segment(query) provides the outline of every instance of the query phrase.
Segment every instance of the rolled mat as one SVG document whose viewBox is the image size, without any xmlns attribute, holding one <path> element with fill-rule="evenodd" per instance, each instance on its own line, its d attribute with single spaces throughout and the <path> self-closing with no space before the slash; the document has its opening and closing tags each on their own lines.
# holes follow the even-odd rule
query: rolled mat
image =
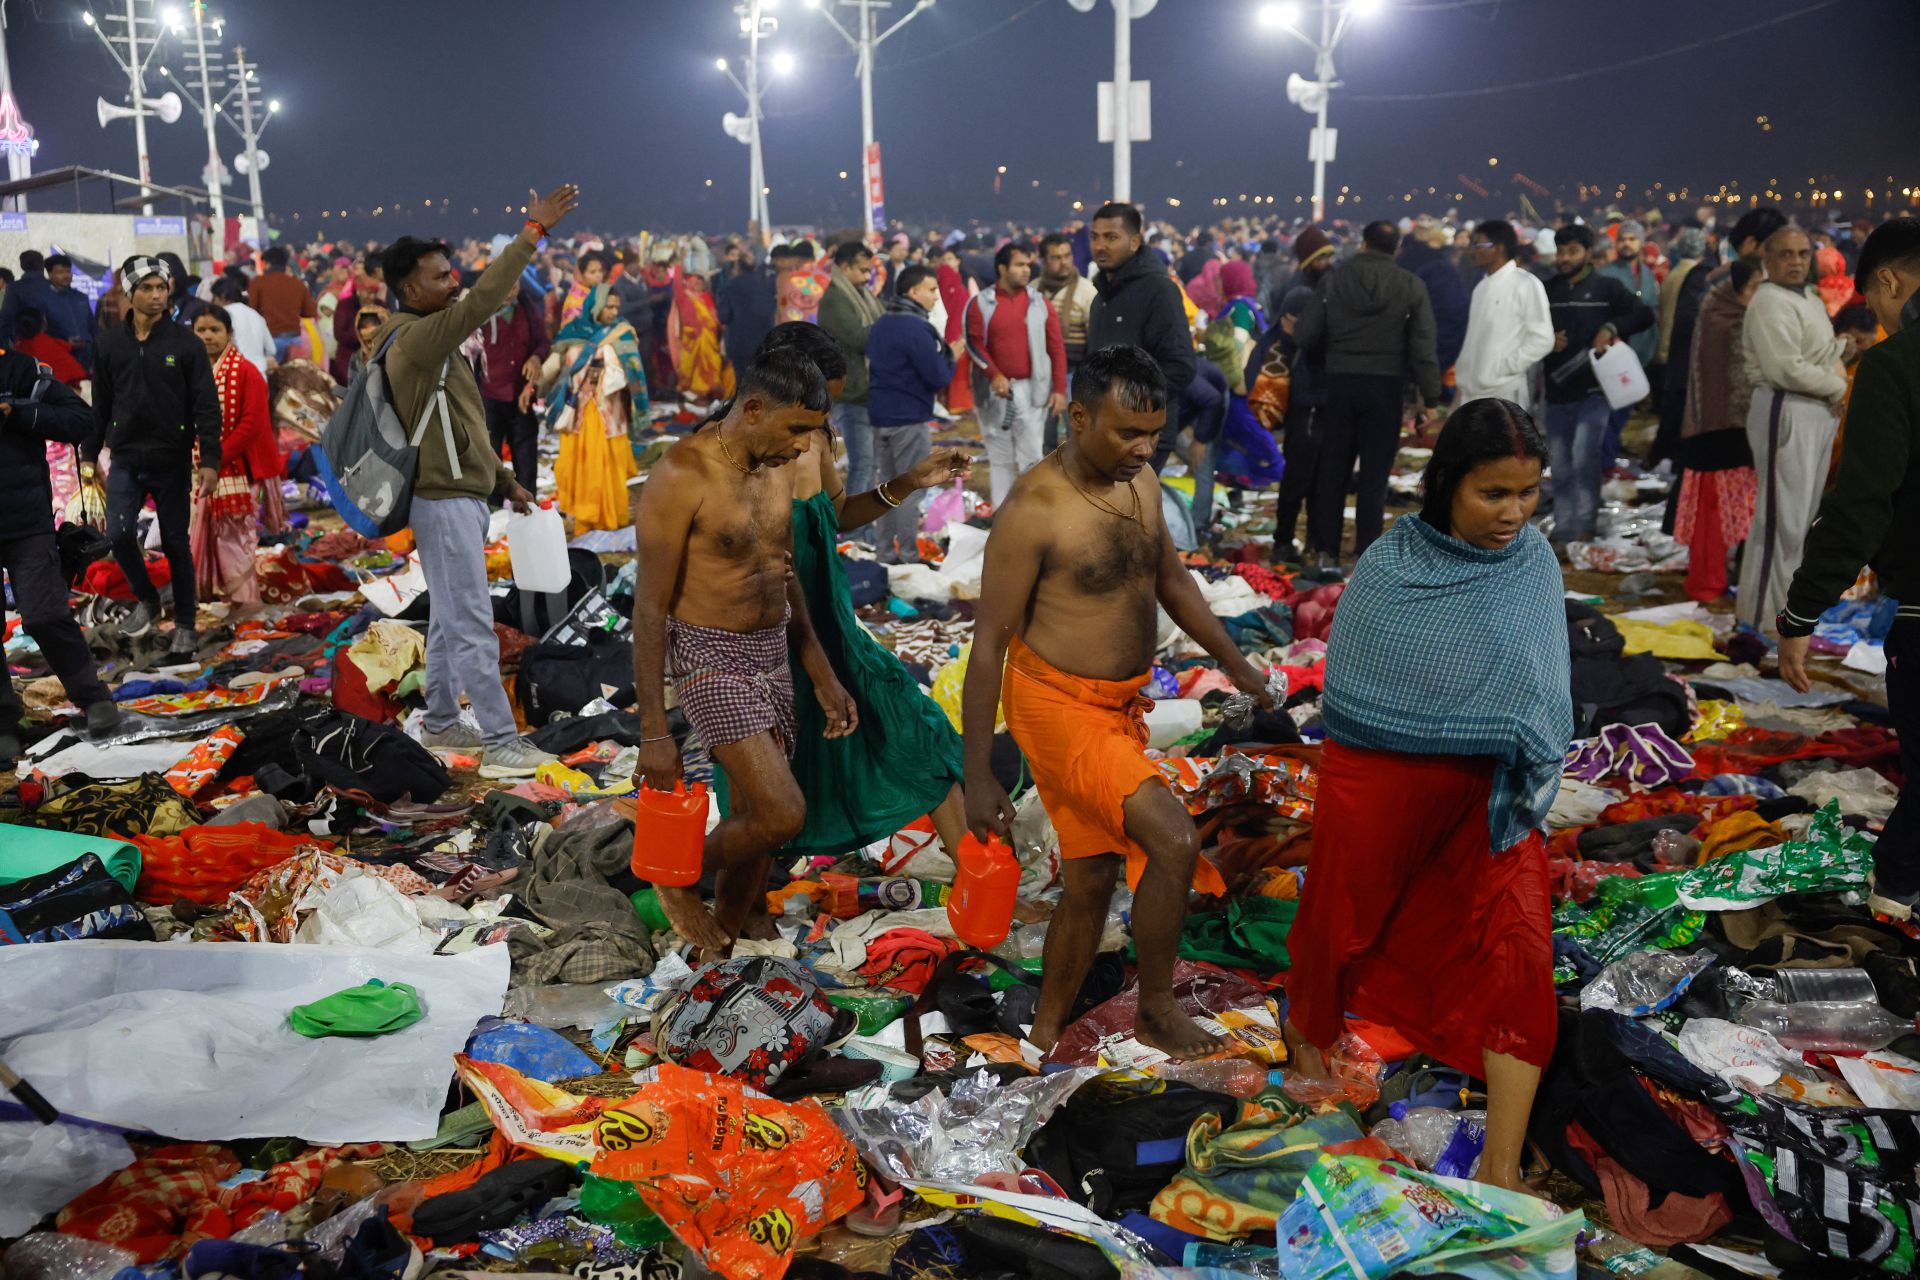
<svg viewBox="0 0 1920 1280">
<path fill-rule="evenodd" d="M 91 836 L 53 829 L 45 829 L 0 823 L 0 885 L 7 885 L 68 865 L 89 851 L 99 857 L 109 872 L 131 892 L 139 879 L 142 863 L 140 851 L 133 845 L 110 836 Z"/>
</svg>

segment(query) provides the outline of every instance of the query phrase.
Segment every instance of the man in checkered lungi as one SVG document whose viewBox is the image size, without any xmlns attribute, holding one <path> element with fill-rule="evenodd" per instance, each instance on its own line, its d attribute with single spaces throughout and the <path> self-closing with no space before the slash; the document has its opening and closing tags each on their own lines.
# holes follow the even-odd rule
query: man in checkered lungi
<svg viewBox="0 0 1920 1280">
<path fill-rule="evenodd" d="M 728 779 L 732 812 L 706 837 L 705 868 L 716 873 L 713 909 L 708 911 L 697 886 L 655 888 L 676 933 L 704 952 L 725 953 L 742 933 L 764 891 L 772 853 L 801 831 L 806 802 L 788 766 L 796 726 L 788 652 L 797 657 L 815 686 L 831 739 L 851 733 L 859 717 L 812 631 L 799 587 L 790 575 L 792 484 L 786 465 L 802 455 L 825 422 L 831 398 L 817 366 L 800 354 L 784 350 L 761 355 L 742 374 L 736 395 L 717 417 L 669 451 L 650 472 L 636 510 L 638 573 L 633 622 L 636 684 L 643 737 L 636 774 L 642 785 L 669 791 L 682 776 L 680 754 L 666 723 L 664 684 L 671 677 L 680 707 Z"/>
</svg>

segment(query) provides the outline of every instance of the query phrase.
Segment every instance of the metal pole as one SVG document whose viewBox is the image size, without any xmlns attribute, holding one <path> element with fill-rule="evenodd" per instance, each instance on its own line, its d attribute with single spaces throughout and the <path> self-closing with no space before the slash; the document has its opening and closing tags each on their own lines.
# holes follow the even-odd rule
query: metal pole
<svg viewBox="0 0 1920 1280">
<path fill-rule="evenodd" d="M 1112 0 L 1115 16 L 1115 52 L 1114 57 L 1112 121 L 1114 133 L 1113 172 L 1113 199 L 1122 202 L 1131 202 L 1130 48 L 1131 0 Z"/>
<path fill-rule="evenodd" d="M 859 56 L 862 114 L 862 136 L 861 171 L 863 178 L 863 204 L 865 211 L 865 226 L 869 233 L 881 230 L 876 221 L 876 209 L 873 202 L 871 160 L 875 138 L 872 92 L 872 74 L 874 49 L 872 7 L 868 0 L 859 0 L 861 18 Z"/>
<path fill-rule="evenodd" d="M 257 137 L 253 116 L 253 94 L 249 79 L 250 69 L 244 60 L 244 48 L 236 48 L 236 67 L 240 80 L 238 96 L 242 114 L 242 133 L 247 147 L 249 189 L 256 225 L 256 235 L 263 244 L 269 239 L 262 195 Z"/>
<path fill-rule="evenodd" d="M 761 141 L 761 124 L 762 120 L 758 71 L 758 57 L 761 17 L 761 0 L 749 0 L 748 11 L 749 33 L 749 51 L 746 86 L 751 124 L 750 139 L 750 225 L 757 224 L 762 238 L 769 234 L 765 194 L 764 165 Z"/>
<path fill-rule="evenodd" d="M 126 0 L 126 18 L 128 29 L 129 74 L 137 150 L 138 168 L 142 198 L 150 196 L 151 173 L 146 130 L 147 111 L 144 98 L 144 65 L 139 50 L 138 22 L 136 10 L 136 0 Z M 154 209 L 150 200 L 142 203 L 142 215 L 152 216 Z"/>
<path fill-rule="evenodd" d="M 1316 49 L 1316 73 L 1321 85 L 1320 105 L 1317 112 L 1318 144 L 1315 150 L 1314 180 L 1312 202 L 1314 222 L 1318 223 L 1325 218 L 1325 178 L 1327 142 L 1327 101 L 1330 96 L 1333 73 L 1332 53 L 1331 6 L 1328 0 L 1323 0 L 1320 7 L 1321 25 L 1320 42 Z"/>
<path fill-rule="evenodd" d="M 210 77 L 204 35 L 204 5 L 202 0 L 193 0 L 193 8 L 197 58 L 202 91 L 202 111 L 208 149 L 208 187 L 214 227 L 215 260 L 223 259 L 225 252 L 225 208 L 220 176 L 221 164 L 216 139 L 216 118 L 210 92 Z"/>
</svg>

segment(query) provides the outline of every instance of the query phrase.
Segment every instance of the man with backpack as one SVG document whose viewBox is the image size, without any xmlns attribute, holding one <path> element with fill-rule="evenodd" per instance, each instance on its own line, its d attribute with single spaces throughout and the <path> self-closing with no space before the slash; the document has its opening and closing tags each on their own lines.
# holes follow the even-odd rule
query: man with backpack
<svg viewBox="0 0 1920 1280">
<path fill-rule="evenodd" d="M 524 513 L 535 500 L 491 446 L 482 392 L 460 348 L 512 296 L 539 243 L 578 203 L 578 188 L 569 183 L 528 204 L 528 217 L 521 231 L 461 297 L 446 244 L 403 236 L 384 254 L 384 277 L 403 305 L 373 335 L 393 411 L 419 441 L 409 517 L 431 601 L 426 664 L 426 746 L 468 752 L 485 751 L 479 773 L 486 778 L 525 778 L 553 758 L 522 739 L 499 675 L 500 660 L 485 566 L 489 500 L 497 496 Z M 478 734 L 458 720 L 463 691 L 481 727 Z"/>
</svg>

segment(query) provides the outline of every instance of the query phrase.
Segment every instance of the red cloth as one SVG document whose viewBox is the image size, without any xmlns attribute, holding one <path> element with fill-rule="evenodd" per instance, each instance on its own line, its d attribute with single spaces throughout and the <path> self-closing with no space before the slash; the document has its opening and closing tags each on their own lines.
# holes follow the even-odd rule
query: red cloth
<svg viewBox="0 0 1920 1280">
<path fill-rule="evenodd" d="M 256 872 L 277 863 L 306 848 L 332 849 L 331 842 L 308 835 L 284 833 L 262 823 L 236 823 L 226 826 L 192 826 L 173 836 L 133 836 L 128 839 L 141 850 L 142 866 L 135 896 L 142 901 L 167 905 L 182 898 L 205 905 L 217 905 Z"/>
<path fill-rule="evenodd" d="M 988 377 L 998 373 L 1016 381 L 1032 377 L 1032 366 L 1027 327 L 1028 307 L 1034 299 L 1026 290 L 1010 294 L 996 286 L 996 305 L 990 322 L 983 321 L 983 306 L 977 297 L 966 306 L 965 319 L 969 349 L 975 356 L 985 356 Z M 1050 302 L 1041 297 L 1040 302 L 1046 306 L 1045 343 L 1051 368 L 1051 385 L 1063 394 L 1066 383 L 1065 349 L 1058 319 Z"/>
<path fill-rule="evenodd" d="M 1543 1067 L 1551 1056 L 1556 1033 L 1556 1005 L 1552 977 L 1551 912 L 1545 847 L 1537 833 L 1500 854 L 1490 854 L 1487 814 L 1492 768 L 1490 759 L 1363 750 L 1329 741 L 1322 750 L 1313 846 L 1299 915 L 1287 941 L 1293 965 L 1287 979 L 1291 1019 L 1310 1043 L 1330 1048 L 1345 1030 L 1345 1014 L 1394 1027 L 1413 1045 L 1448 1065 L 1480 1076 L 1485 1052 L 1504 1053 Z"/>
<path fill-rule="evenodd" d="M 1598 825 L 1606 826 L 1630 822 L 1652 817 L 1685 814 L 1697 815 L 1701 820 L 1694 830 L 1696 835 L 1700 828 L 1732 813 L 1757 808 L 1758 798 L 1750 795 L 1716 796 L 1684 792 L 1672 786 L 1653 791 L 1634 793 L 1622 800 L 1606 806 L 1600 813 Z"/>
<path fill-rule="evenodd" d="M 1727 564 L 1729 548 L 1722 533 L 1720 515 L 1720 486 L 1706 473 L 1683 473 L 1682 485 L 1697 489 L 1697 505 L 1689 540 L 1689 565 L 1684 584 L 1687 597 L 1698 602 L 1710 602 L 1725 597 L 1728 586 Z"/>
<path fill-rule="evenodd" d="M 81 576 L 77 589 L 86 594 L 101 595 L 118 600 L 132 600 L 134 594 L 117 562 L 110 557 L 92 563 Z M 146 569 L 155 588 L 170 584 L 170 565 L 163 555 L 149 554 L 145 558 Z"/>
<path fill-rule="evenodd" d="M 340 710 L 377 723 L 387 723 L 397 720 L 403 708 L 400 702 L 384 693 L 371 691 L 366 675 L 352 657 L 349 648 L 343 647 L 334 653 L 331 696 L 334 706 Z"/>
<path fill-rule="evenodd" d="M 1345 588 L 1346 583 L 1334 583 L 1319 587 L 1300 596 L 1292 605 L 1294 612 L 1294 641 L 1309 639 L 1325 639 L 1330 631 L 1334 613 L 1339 599 Z"/>
<path fill-rule="evenodd" d="M 14 350 L 31 356 L 51 369 L 55 379 L 76 389 L 80 383 L 90 378 L 88 372 L 71 354 L 71 348 L 65 340 L 42 333 L 19 339 L 14 343 Z"/>
<path fill-rule="evenodd" d="M 1577 1121 L 1566 1128 L 1567 1143 L 1588 1162 L 1601 1184 L 1610 1219 L 1621 1232 L 1641 1244 L 1661 1247 L 1707 1240 L 1735 1216 L 1723 1196 L 1717 1192 L 1703 1198 L 1670 1191 L 1663 1195 L 1658 1206 L 1653 1206 L 1651 1189 L 1612 1158 Z"/>
</svg>

